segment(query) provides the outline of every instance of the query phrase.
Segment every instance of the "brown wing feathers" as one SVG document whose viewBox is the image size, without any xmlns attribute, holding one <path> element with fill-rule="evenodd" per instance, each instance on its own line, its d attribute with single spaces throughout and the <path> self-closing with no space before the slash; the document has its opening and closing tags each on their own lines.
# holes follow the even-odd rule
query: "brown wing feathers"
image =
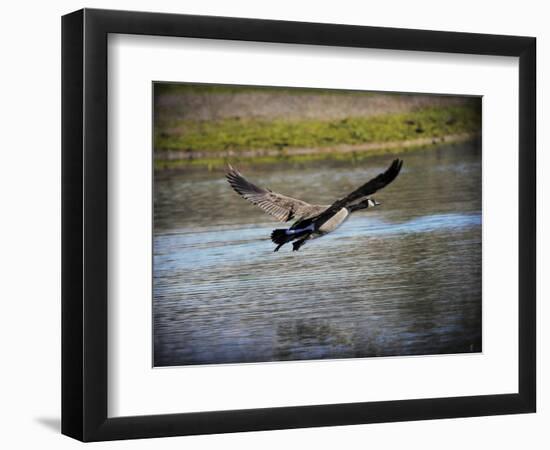
<svg viewBox="0 0 550 450">
<path fill-rule="evenodd" d="M 284 222 L 296 217 L 302 216 L 314 207 L 308 203 L 280 194 L 271 191 L 271 190 L 259 187 L 250 182 L 246 179 L 233 167 L 229 166 L 229 169 L 226 175 L 228 182 L 235 191 L 244 198 L 260 208 L 280 221 Z"/>
</svg>

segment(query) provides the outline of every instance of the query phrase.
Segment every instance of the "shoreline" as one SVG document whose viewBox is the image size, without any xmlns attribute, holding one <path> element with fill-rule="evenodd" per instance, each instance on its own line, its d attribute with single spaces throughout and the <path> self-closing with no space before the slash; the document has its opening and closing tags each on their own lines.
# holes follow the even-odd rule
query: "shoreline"
<svg viewBox="0 0 550 450">
<path fill-rule="evenodd" d="M 338 159 L 345 155 L 346 159 L 359 159 L 386 154 L 397 154 L 418 149 L 431 147 L 440 144 L 451 144 L 463 142 L 481 137 L 480 132 L 468 132 L 441 136 L 427 136 L 419 138 L 398 141 L 372 142 L 361 144 L 341 144 L 329 147 L 312 148 L 306 147 L 288 147 L 281 149 L 253 149 L 241 151 L 230 150 L 222 151 L 179 151 L 175 150 L 155 151 L 154 161 L 156 170 L 196 168 L 202 168 L 212 170 L 225 165 L 229 162 L 267 164 L 286 161 L 293 162 L 331 158 Z"/>
</svg>

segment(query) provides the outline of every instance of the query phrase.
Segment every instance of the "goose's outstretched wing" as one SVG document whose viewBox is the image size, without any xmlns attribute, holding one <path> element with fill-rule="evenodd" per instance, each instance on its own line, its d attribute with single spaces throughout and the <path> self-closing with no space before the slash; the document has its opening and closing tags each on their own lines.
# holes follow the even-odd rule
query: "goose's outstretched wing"
<svg viewBox="0 0 550 450">
<path fill-rule="evenodd" d="M 301 221 L 293 225 L 293 227 L 301 228 L 315 222 L 317 229 L 325 222 L 341 209 L 360 199 L 373 194 L 391 183 L 398 175 L 402 167 L 403 161 L 396 158 L 387 170 L 364 184 L 343 198 L 334 202 L 331 206 L 316 216 Z"/>
<path fill-rule="evenodd" d="M 282 222 L 288 221 L 294 218 L 302 218 L 312 214 L 317 214 L 327 207 L 323 207 L 311 204 L 257 186 L 247 180 L 235 169 L 229 165 L 229 169 L 226 175 L 228 182 L 235 191 L 245 199 L 258 206 L 266 212 Z"/>
<path fill-rule="evenodd" d="M 391 183 L 398 175 L 401 169 L 403 161 L 398 159 L 395 159 L 387 170 L 364 184 L 344 198 L 335 202 L 330 208 L 341 206 L 336 210 L 338 210 L 342 207 L 347 206 L 353 202 L 364 197 L 371 195 Z"/>
</svg>

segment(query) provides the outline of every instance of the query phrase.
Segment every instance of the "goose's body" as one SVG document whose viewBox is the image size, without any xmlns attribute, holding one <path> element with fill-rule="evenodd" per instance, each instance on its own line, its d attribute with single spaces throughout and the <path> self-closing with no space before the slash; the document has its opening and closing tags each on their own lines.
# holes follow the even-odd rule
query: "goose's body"
<svg viewBox="0 0 550 450">
<path fill-rule="evenodd" d="M 313 224 L 303 228 L 296 228 L 292 227 L 286 230 L 286 235 L 294 235 L 308 231 L 312 232 L 308 235 L 307 239 L 312 239 L 317 238 L 334 231 L 338 228 L 348 219 L 350 215 L 350 211 L 346 208 L 342 208 L 328 220 L 317 229 L 316 230 Z M 324 210 L 330 206 L 328 204 L 323 210 Z"/>
<path fill-rule="evenodd" d="M 293 241 L 293 250 L 296 251 L 308 240 L 317 238 L 334 231 L 342 225 L 349 217 L 355 211 L 380 205 L 377 201 L 368 196 L 390 183 L 398 176 L 403 161 L 396 159 L 386 171 L 364 184 L 344 198 L 336 201 L 331 205 L 315 205 L 256 186 L 247 180 L 236 170 L 230 166 L 226 176 L 232 188 L 245 199 L 258 206 L 278 220 L 284 222 L 294 219 L 295 221 L 289 229 L 277 229 L 272 232 L 271 239 L 277 245 L 275 251 L 285 244 Z"/>
<path fill-rule="evenodd" d="M 346 208 L 342 208 L 323 224 L 321 225 L 317 231 L 321 235 L 326 234 L 336 230 L 338 228 L 348 219 L 350 215 L 350 211 Z"/>
</svg>

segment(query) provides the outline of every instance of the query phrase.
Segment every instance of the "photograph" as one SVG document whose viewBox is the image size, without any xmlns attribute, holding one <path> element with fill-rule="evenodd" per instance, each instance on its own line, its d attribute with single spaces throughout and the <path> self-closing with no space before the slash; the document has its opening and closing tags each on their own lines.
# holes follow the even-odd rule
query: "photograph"
<svg viewBox="0 0 550 450">
<path fill-rule="evenodd" d="M 153 367 L 457 354 L 482 352 L 482 98 L 478 96 L 319 89 L 304 87 L 245 86 L 156 81 L 152 83 L 154 180 L 153 185 Z"/>
</svg>

